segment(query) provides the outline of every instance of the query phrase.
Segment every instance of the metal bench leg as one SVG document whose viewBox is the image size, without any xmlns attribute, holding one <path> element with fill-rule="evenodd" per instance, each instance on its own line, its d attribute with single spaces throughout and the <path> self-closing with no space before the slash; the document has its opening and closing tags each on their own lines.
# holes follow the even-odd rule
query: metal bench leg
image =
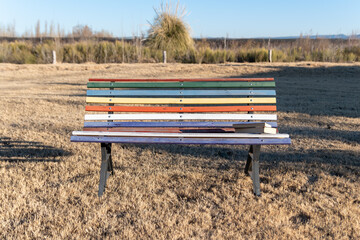
<svg viewBox="0 0 360 240">
<path fill-rule="evenodd" d="M 256 196 L 260 196 L 261 195 L 260 190 L 260 186 L 259 167 L 259 161 L 260 151 L 261 145 L 251 145 L 250 148 L 248 155 L 248 157 L 245 168 L 245 173 L 250 175 L 252 179 L 253 183 L 253 191 Z"/>
<path fill-rule="evenodd" d="M 101 164 L 100 175 L 99 190 L 98 195 L 100 198 L 103 194 L 105 190 L 106 182 L 109 176 L 114 174 L 113 166 L 112 162 L 111 151 L 111 143 L 101 143 L 101 155 L 102 159 Z"/>
</svg>

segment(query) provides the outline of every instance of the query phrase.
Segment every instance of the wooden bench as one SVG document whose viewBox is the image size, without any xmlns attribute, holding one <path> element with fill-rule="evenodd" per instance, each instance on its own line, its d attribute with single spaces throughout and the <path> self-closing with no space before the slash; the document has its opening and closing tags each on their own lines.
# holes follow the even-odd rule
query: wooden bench
<svg viewBox="0 0 360 240">
<path fill-rule="evenodd" d="M 275 83 L 273 78 L 223 78 L 221 79 L 89 79 L 85 110 L 92 113 L 85 115 L 85 121 L 83 131 L 73 131 L 71 138 L 71 142 L 94 142 L 101 143 L 101 164 L 99 190 L 99 197 L 104 193 L 107 178 L 114 173 L 111 152 L 111 143 L 168 144 L 215 144 L 238 145 L 250 145 L 245 171 L 250 174 L 253 181 L 253 190 L 255 195 L 260 196 L 259 162 L 260 146 L 267 145 L 290 144 L 291 140 L 287 134 L 234 133 L 233 124 L 247 124 L 257 122 L 265 122 L 277 129 L 276 102 Z"/>
</svg>

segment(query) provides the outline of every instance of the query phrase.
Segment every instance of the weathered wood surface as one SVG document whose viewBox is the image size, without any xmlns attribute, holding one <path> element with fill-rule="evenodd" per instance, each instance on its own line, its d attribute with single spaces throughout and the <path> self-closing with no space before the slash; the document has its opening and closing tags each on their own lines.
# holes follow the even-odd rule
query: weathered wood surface
<svg viewBox="0 0 360 240">
<path fill-rule="evenodd" d="M 137 137 L 105 137 L 83 136 L 71 136 L 71 142 L 80 142 L 117 143 L 129 143 L 152 144 L 208 144 L 212 145 L 214 144 L 237 145 L 276 145 L 291 144 L 290 138 L 268 139 L 254 139 L 220 138 L 159 138 Z"/>
<path fill-rule="evenodd" d="M 106 112 L 152 112 L 175 113 L 185 112 L 189 113 L 194 112 L 238 112 L 261 111 L 268 112 L 272 111 L 276 111 L 276 105 L 267 105 L 245 106 L 210 106 L 188 107 L 181 106 L 177 107 L 150 106 L 91 106 L 89 105 L 85 107 L 85 111 Z"/>
<path fill-rule="evenodd" d="M 178 90 L 87 90 L 87 96 L 102 96 L 111 97 L 128 96 L 132 97 L 137 96 L 137 97 L 158 96 L 167 96 L 171 97 L 173 96 L 177 97 L 182 96 L 226 96 L 224 97 L 231 96 L 275 96 L 276 94 L 275 90 L 183 90 Z"/>
<path fill-rule="evenodd" d="M 78 136 L 105 136 L 128 137 L 152 137 L 175 138 L 287 138 L 290 136 L 287 134 L 265 134 L 243 133 L 169 133 L 159 132 L 161 133 L 155 132 L 119 132 L 97 131 L 73 131 L 71 135 Z"/>
<path fill-rule="evenodd" d="M 268 82 L 234 82 L 236 81 L 226 82 L 227 81 L 221 82 L 210 81 L 206 82 L 88 82 L 87 87 L 90 88 L 258 88 L 275 87 L 275 82 L 270 81 Z"/>
<path fill-rule="evenodd" d="M 199 104 L 203 105 L 216 104 L 260 104 L 269 103 L 271 104 L 276 103 L 276 98 L 217 98 L 118 98 L 96 97 L 87 97 L 86 100 L 87 103 L 100 103 L 123 104 L 178 104 L 182 105 L 187 104 Z"/>
<path fill-rule="evenodd" d="M 199 128 L 203 127 L 220 128 L 227 128 L 231 127 L 235 124 L 250 124 L 253 122 L 236 122 L 232 121 L 226 122 L 188 122 L 176 121 L 172 121 L 170 122 L 84 122 L 84 127 L 86 128 L 90 128 L 113 127 L 129 127 L 150 128 L 157 127 L 159 128 L 164 127 L 162 128 L 175 127 L 195 127 Z M 271 126 L 276 128 L 278 124 L 275 122 L 265 122 Z"/>
<path fill-rule="evenodd" d="M 266 120 L 273 121 L 277 120 L 277 114 L 217 114 L 203 113 L 199 114 L 195 113 L 191 113 L 187 114 L 187 113 L 182 114 L 170 113 L 152 113 L 148 114 L 148 113 L 142 114 L 85 114 L 85 120 Z"/>
</svg>

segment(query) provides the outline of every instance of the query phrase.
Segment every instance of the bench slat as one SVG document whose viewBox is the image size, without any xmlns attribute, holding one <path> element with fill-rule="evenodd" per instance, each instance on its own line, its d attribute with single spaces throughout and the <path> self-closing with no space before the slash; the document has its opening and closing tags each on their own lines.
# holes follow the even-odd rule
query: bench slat
<svg viewBox="0 0 360 240">
<path fill-rule="evenodd" d="M 290 136 L 287 134 L 265 134 L 243 133 L 166 133 L 160 132 L 162 133 L 152 132 L 115 132 L 93 131 L 73 131 L 71 135 L 88 136 L 106 136 L 129 137 L 127 136 L 134 137 L 156 137 L 179 138 L 215 138 L 287 138 Z"/>
<path fill-rule="evenodd" d="M 86 111 L 109 112 L 109 111 L 116 112 L 165 112 L 169 113 L 174 112 L 228 112 L 237 112 L 260 111 L 276 111 L 276 106 L 272 105 L 261 106 L 257 105 L 258 106 L 211 106 L 189 107 L 181 107 L 183 106 L 175 107 L 149 106 L 86 106 L 85 109 Z"/>
<path fill-rule="evenodd" d="M 93 78 L 89 79 L 90 82 L 94 81 L 97 82 L 104 82 L 102 81 L 109 82 L 157 82 L 185 82 L 204 81 L 274 81 L 274 78 L 203 78 L 199 79 L 195 78 L 191 79 L 104 79 Z"/>
<path fill-rule="evenodd" d="M 123 132 L 164 132 L 168 133 L 172 132 L 176 133 L 187 132 L 201 133 L 199 132 L 206 133 L 213 133 L 230 132 L 234 133 L 234 128 L 148 128 L 150 127 L 144 128 L 123 128 L 115 127 L 113 128 L 84 128 L 83 131 L 96 131 Z"/>
<path fill-rule="evenodd" d="M 129 143 L 152 144 L 216 144 L 239 145 L 276 145 L 291 144 L 290 138 L 268 139 L 250 139 L 228 138 L 154 138 L 132 137 L 104 137 L 82 136 L 71 136 L 71 142 L 87 142 L 110 143 Z"/>
<path fill-rule="evenodd" d="M 262 88 L 271 87 L 275 87 L 275 82 L 272 81 L 270 82 L 216 82 L 208 82 L 88 82 L 87 85 L 88 88 L 255 88 L 264 87 Z"/>
<path fill-rule="evenodd" d="M 87 90 L 87 96 L 105 96 L 109 97 L 128 96 L 187 96 L 239 96 L 243 95 L 248 96 L 275 96 L 276 94 L 275 90 Z"/>
<path fill-rule="evenodd" d="M 86 97 L 86 103 L 101 103 L 136 104 L 253 104 L 262 103 L 260 104 L 267 103 L 276 103 L 276 98 L 116 98 L 94 97 Z"/>
<path fill-rule="evenodd" d="M 206 120 L 277 120 L 277 114 L 173 114 L 168 114 L 85 114 L 85 120 L 193 120 L 197 119 Z"/>
<path fill-rule="evenodd" d="M 94 128 L 107 127 L 132 127 L 147 128 L 158 127 L 162 128 L 173 127 L 197 127 L 228 128 L 232 128 L 234 124 L 251 124 L 255 122 L 84 122 L 84 127 Z M 275 128 L 278 126 L 276 122 L 265 122 Z"/>
</svg>

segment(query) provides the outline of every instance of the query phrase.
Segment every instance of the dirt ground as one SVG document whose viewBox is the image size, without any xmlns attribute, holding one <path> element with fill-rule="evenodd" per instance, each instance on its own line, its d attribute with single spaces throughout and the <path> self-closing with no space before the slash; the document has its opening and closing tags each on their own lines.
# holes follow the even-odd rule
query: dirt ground
<svg viewBox="0 0 360 240">
<path fill-rule="evenodd" d="M 24 65 L 0 64 L 0 239 L 87 239 L 91 238 L 142 239 L 346 239 L 360 239 L 360 64 L 305 63 L 195 65 L 173 64 L 94 64 Z M 97 197 L 100 163 L 100 144 L 90 143 L 70 143 L 70 135 L 72 130 L 81 130 L 84 114 L 86 83 L 89 77 L 117 78 L 230 77 L 274 77 L 277 83 L 279 128 L 281 133 L 289 133 L 292 139 L 292 146 L 262 146 L 260 173 L 262 197 L 256 198 L 252 193 L 252 181 L 243 173 L 248 146 L 223 146 L 117 145 L 113 146 L 115 175 L 108 180 L 107 190 L 102 198 Z"/>
</svg>

